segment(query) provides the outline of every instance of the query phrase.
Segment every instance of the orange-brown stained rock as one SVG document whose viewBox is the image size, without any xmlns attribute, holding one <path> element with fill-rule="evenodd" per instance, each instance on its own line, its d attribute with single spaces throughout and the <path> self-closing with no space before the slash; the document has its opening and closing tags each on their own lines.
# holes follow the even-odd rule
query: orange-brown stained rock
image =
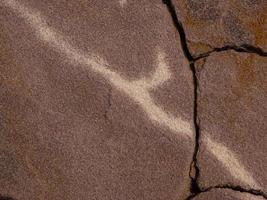
<svg viewBox="0 0 267 200">
<path fill-rule="evenodd" d="M 24 15 L 6 5 L 9 0 L 0 1 L 0 127 L 0 171 L 0 194 L 20 200 L 72 199 L 130 199 L 134 200 L 147 199 L 183 199 L 188 196 L 190 187 L 189 170 L 195 142 L 180 134 L 175 133 L 151 120 L 140 106 L 99 74 L 89 70 L 72 60 L 40 38 Z M 69 40 L 71 44 L 82 51 L 99 55 L 109 63 L 108 67 L 126 79 L 133 80 L 150 76 L 157 66 L 157 52 L 159 48 L 166 55 L 165 60 L 170 69 L 171 75 L 170 79 L 158 87 L 152 89 L 150 93 L 155 103 L 165 111 L 192 123 L 193 96 L 192 78 L 188 63 L 184 57 L 168 11 L 161 1 L 124 2 L 122 7 L 119 1 L 66 1 L 50 0 L 46 1 L 26 0 L 18 0 L 18 5 L 37 11 L 45 18 L 49 26 Z"/>
<path fill-rule="evenodd" d="M 214 185 L 221 185 L 225 184 L 238 185 L 247 188 L 257 189 L 266 192 L 267 184 L 267 175 L 264 173 L 267 169 L 267 160 L 266 156 L 267 150 L 266 144 L 267 140 L 266 130 L 267 126 L 266 122 L 267 118 L 267 106 L 266 102 L 267 98 L 267 83 L 266 79 L 267 71 L 267 64 L 266 59 L 255 54 L 239 53 L 232 51 L 226 51 L 224 52 L 211 54 L 206 60 L 205 64 L 201 67 L 197 73 L 199 81 L 198 115 L 200 120 L 200 149 L 198 157 L 198 161 L 201 172 L 199 182 L 201 187 L 208 187 Z M 249 172 L 256 182 L 257 185 L 253 187 L 242 181 L 241 174 L 239 179 L 229 172 L 232 167 L 230 162 L 227 166 L 222 166 L 207 152 L 206 147 L 202 144 L 205 136 L 209 136 L 219 143 L 223 144 L 234 153 L 236 158 L 238 158 L 244 168 Z M 221 154 L 223 159 L 225 155 Z"/>
<path fill-rule="evenodd" d="M 196 200 L 263 200 L 266 199 L 262 197 L 262 196 L 250 194 L 250 193 L 235 191 L 234 191 L 230 189 L 211 189 L 213 190 L 203 193 L 202 193 L 191 199 Z"/>
<path fill-rule="evenodd" d="M 221 1 L 217 0 L 174 0 L 174 2 L 178 17 L 182 23 L 189 43 L 189 47 L 192 53 L 196 55 L 205 52 L 210 48 L 211 49 L 215 47 L 222 47 L 228 45 L 238 45 L 247 44 L 262 48 L 265 51 L 267 51 L 267 1 L 263 0 L 225 0 Z"/>
</svg>

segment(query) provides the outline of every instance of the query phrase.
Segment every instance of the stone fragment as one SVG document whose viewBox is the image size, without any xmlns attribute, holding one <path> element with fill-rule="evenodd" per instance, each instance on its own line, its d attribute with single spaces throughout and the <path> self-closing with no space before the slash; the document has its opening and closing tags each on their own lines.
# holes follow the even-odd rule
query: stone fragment
<svg viewBox="0 0 267 200">
<path fill-rule="evenodd" d="M 243 188 L 260 190 L 267 193 L 267 177 L 265 173 L 267 169 L 267 159 L 266 155 L 267 151 L 267 137 L 266 133 L 267 125 L 267 82 L 266 78 L 267 74 L 267 59 L 254 54 L 244 53 L 239 53 L 231 51 L 210 54 L 203 65 L 197 65 L 197 75 L 199 84 L 198 99 L 198 114 L 200 130 L 200 147 L 198 155 L 198 164 L 200 171 L 199 183 L 202 188 L 218 185 L 230 184 L 243 187 Z M 220 157 L 215 159 L 207 148 L 206 141 L 207 137 L 212 138 L 217 144 L 212 147 L 214 151 L 220 150 Z M 239 161 L 239 164 L 230 161 L 230 157 Z M 226 163 L 223 165 L 217 160 L 221 160 Z M 219 146 L 224 144 L 224 149 Z"/>
<path fill-rule="evenodd" d="M 193 83 L 189 65 L 180 47 L 179 39 L 166 6 L 160 0 L 152 1 L 143 0 L 136 3 L 132 1 L 123 1 L 123 5 L 119 0 L 106 1 L 24 0 L 0 0 L 0 163 L 0 195 L 12 197 L 19 200 L 40 199 L 62 199 L 67 200 L 80 199 L 123 200 L 127 199 L 166 200 L 183 199 L 189 195 L 190 183 L 189 173 L 194 147 L 194 135 L 192 122 L 193 110 Z"/>
<path fill-rule="evenodd" d="M 234 46 L 239 46 L 245 44 L 260 48 L 266 52 L 267 50 L 267 0 L 222 0 L 224 1 L 216 0 L 173 0 L 179 20 L 180 20 L 185 30 L 185 33 L 187 37 L 190 50 L 195 55 L 206 52 L 214 48 L 218 48 L 229 45 Z"/>
</svg>

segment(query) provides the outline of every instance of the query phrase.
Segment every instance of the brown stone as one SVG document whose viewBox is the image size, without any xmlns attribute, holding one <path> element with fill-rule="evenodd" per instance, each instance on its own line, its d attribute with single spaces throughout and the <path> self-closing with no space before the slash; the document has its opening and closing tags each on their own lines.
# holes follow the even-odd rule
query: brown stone
<svg viewBox="0 0 267 200">
<path fill-rule="evenodd" d="M 191 199 L 196 200 L 263 200 L 266 199 L 258 195 L 254 195 L 249 193 L 244 192 L 234 191 L 230 189 L 212 189 L 211 191 L 205 192 L 200 194 L 193 198 Z"/>
<path fill-rule="evenodd" d="M 165 59 L 171 73 L 171 79 L 148 92 L 156 105 L 168 113 L 192 124 L 193 108 L 193 84 L 189 65 L 180 48 L 179 38 L 173 25 L 169 12 L 161 0 L 155 1 L 142 0 L 136 3 L 130 1 L 121 6 L 118 0 L 106 1 L 24 0 L 14 1 L 2 0 L 0 4 L 0 155 L 0 195 L 9 196 L 19 200 L 40 199 L 63 199 L 67 200 L 80 199 L 114 199 L 118 200 L 163 199 L 169 200 L 182 199 L 189 195 L 190 183 L 189 172 L 194 146 L 194 140 L 174 132 L 152 120 L 140 105 L 112 84 L 102 75 L 89 70 L 91 66 L 81 66 L 80 59 L 73 60 L 73 52 L 61 53 L 67 48 L 59 37 L 55 40 L 47 29 L 38 30 L 43 26 L 50 27 L 81 52 L 97 55 L 105 59 L 108 65 L 99 66 L 112 70 L 127 80 L 137 80 L 151 75 L 157 67 L 157 53 L 158 49 L 165 53 Z M 40 15 L 45 22 L 39 20 Z"/>
<path fill-rule="evenodd" d="M 260 48 L 266 52 L 267 50 L 267 1 L 263 0 L 222 0 L 224 1 L 216 0 L 173 0 L 178 17 L 183 25 L 189 43 L 189 47 L 192 53 L 195 55 L 205 52 L 214 48 L 218 48 L 229 45 L 239 46 L 245 44 Z"/>
<path fill-rule="evenodd" d="M 205 187 L 228 184 L 239 186 L 249 189 L 256 189 L 267 192 L 267 178 L 265 174 L 267 167 L 267 145 L 266 147 L 267 137 L 266 133 L 267 125 L 267 106 L 266 102 L 267 98 L 267 82 L 266 78 L 267 72 L 267 64 L 266 59 L 255 54 L 239 53 L 232 51 L 224 51 L 226 52 L 215 53 L 211 54 L 206 60 L 204 65 L 199 68 L 200 65 L 197 65 L 198 72 L 197 73 L 199 83 L 198 100 L 198 113 L 200 129 L 200 148 L 198 156 L 198 162 L 200 170 L 199 182 L 201 187 Z M 223 153 L 219 156 L 226 161 L 227 165 L 223 165 L 208 152 L 204 140 L 208 136 L 218 143 L 223 144 L 239 162 L 241 167 L 245 169 L 250 177 L 254 179 L 254 183 L 250 185 L 251 181 L 247 181 L 241 169 L 236 169 L 237 166 L 232 166 L 233 163 L 227 163 L 227 159 Z M 235 171 L 241 174 L 235 177 L 235 173 L 230 173 Z"/>
</svg>

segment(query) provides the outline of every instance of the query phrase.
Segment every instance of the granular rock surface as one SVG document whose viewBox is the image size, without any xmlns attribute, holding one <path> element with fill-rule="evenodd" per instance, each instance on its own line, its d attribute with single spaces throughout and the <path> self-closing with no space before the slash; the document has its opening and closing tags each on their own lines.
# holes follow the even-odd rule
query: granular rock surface
<svg viewBox="0 0 267 200">
<path fill-rule="evenodd" d="M 220 48 L 226 46 L 242 46 L 242 45 L 261 48 L 265 53 L 267 50 L 267 0 L 173 0 L 176 10 L 179 19 L 183 25 L 189 43 L 189 47 L 193 54 L 198 54 L 214 48 Z"/>
<path fill-rule="evenodd" d="M 60 0 L 0 0 L 0 200 L 62 200 L 89 200 L 180 200 L 247 199 L 258 200 L 267 199 L 267 138 L 266 134 L 267 122 L 267 66 L 266 13 L 267 5 L 265 0 L 244 1 L 174 0 L 78 0 L 74 1 Z"/>
<path fill-rule="evenodd" d="M 188 67 L 189 63 L 185 57 L 179 43 L 179 39 L 166 6 L 160 1 L 133 3 L 122 8 L 119 1 L 35 1 L 1 1 L 1 91 L 0 193 L 20 200 L 37 199 L 175 199 L 183 199 L 190 194 L 190 181 L 189 172 L 194 146 L 192 117 L 193 113 L 193 92 L 192 75 Z M 186 128 L 180 127 L 180 117 L 184 122 Z"/>
<path fill-rule="evenodd" d="M 226 51 L 212 54 L 202 63 L 196 64 L 199 87 L 198 112 L 200 132 L 200 146 L 198 155 L 199 167 L 201 171 L 199 179 L 199 182 L 202 187 L 219 184 L 220 185 L 228 183 L 248 188 L 252 185 L 255 190 L 257 188 L 267 192 L 267 177 L 261 173 L 267 170 L 267 157 L 265 156 L 267 151 L 266 143 L 267 139 L 266 131 L 267 127 L 266 121 L 267 103 L 266 105 L 267 93 L 266 85 L 267 65 L 266 58 L 254 54 L 244 53 L 239 53 L 232 51 Z M 222 159 L 228 159 L 225 156 L 230 148 L 234 153 L 233 155 L 243 163 L 241 168 L 241 166 L 236 169 L 237 163 L 227 161 L 225 166 L 213 159 L 211 154 L 206 149 L 205 145 L 201 146 L 208 134 L 217 141 L 224 144 L 227 149 L 220 149 L 222 155 Z M 214 146 L 214 151 L 217 151 L 216 146 Z M 237 173 L 240 178 L 237 179 Z"/>
</svg>

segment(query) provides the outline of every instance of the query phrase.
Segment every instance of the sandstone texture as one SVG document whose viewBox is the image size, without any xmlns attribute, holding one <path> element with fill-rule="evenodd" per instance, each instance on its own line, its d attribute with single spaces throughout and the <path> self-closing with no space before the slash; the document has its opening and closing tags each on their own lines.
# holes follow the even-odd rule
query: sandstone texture
<svg viewBox="0 0 267 200">
<path fill-rule="evenodd" d="M 198 100 L 198 114 L 200 130 L 200 147 L 198 157 L 200 171 L 199 184 L 203 187 L 207 187 L 214 185 L 232 184 L 241 186 L 245 188 L 250 188 L 252 184 L 254 189 L 258 188 L 267 192 L 267 177 L 263 174 L 267 169 L 267 159 L 266 155 L 267 149 L 266 145 L 267 139 L 266 131 L 267 127 L 267 106 L 266 102 L 267 96 L 267 82 L 266 78 L 267 72 L 267 65 L 266 58 L 253 54 L 243 53 L 239 53 L 232 51 L 224 51 L 226 52 L 215 53 L 211 55 L 203 62 L 196 64 L 198 81 L 199 81 Z M 242 162 L 244 167 L 250 174 L 253 179 L 248 180 L 248 176 L 239 169 L 231 172 L 230 168 L 234 168 L 235 163 L 230 162 L 224 166 L 213 158 L 206 150 L 206 146 L 204 140 L 207 135 L 211 136 L 215 141 L 225 144 L 225 147 L 232 150 L 234 155 Z M 238 180 L 235 176 L 238 172 L 241 177 L 245 177 Z M 222 159 L 228 159 L 223 157 L 225 156 L 222 151 Z"/>
<path fill-rule="evenodd" d="M 247 200 L 267 200 L 267 58 L 267 0 L 107 0 L 0 0 L 0 200 L 141 200 Z"/>
<path fill-rule="evenodd" d="M 197 55 L 214 49 L 215 48 L 219 48 L 227 46 L 251 46 L 260 48 L 267 53 L 267 0 L 189 0 L 174 0 L 173 3 L 175 6 L 177 15 L 183 26 L 187 37 L 189 49 L 191 50 L 192 54 Z"/>
<path fill-rule="evenodd" d="M 160 1 L 147 1 L 133 2 L 123 5 L 117 0 L 111 1 L 17 0 L 19 1 L 0 0 L 0 73 L 1 77 L 0 92 L 0 194 L 20 200 L 38 199 L 70 199 L 97 199 L 101 200 L 110 199 L 137 199 L 183 199 L 190 194 L 190 180 L 189 173 L 194 147 L 193 114 L 193 83 L 188 61 L 184 56 L 179 41 L 179 37 L 173 25 L 171 17 L 165 5 Z M 189 127 L 186 137 L 182 131 L 170 131 L 168 124 L 176 119 L 166 119 L 165 114 L 184 119 Z M 145 79 L 160 83 L 143 92 L 142 87 L 137 84 L 124 84 Z M 158 116 L 165 120 L 163 125 L 158 121 Z M 159 67 L 168 70 L 155 72 Z M 132 91 L 129 95 L 126 90 Z M 167 80 L 160 81 L 162 77 Z"/>
</svg>

